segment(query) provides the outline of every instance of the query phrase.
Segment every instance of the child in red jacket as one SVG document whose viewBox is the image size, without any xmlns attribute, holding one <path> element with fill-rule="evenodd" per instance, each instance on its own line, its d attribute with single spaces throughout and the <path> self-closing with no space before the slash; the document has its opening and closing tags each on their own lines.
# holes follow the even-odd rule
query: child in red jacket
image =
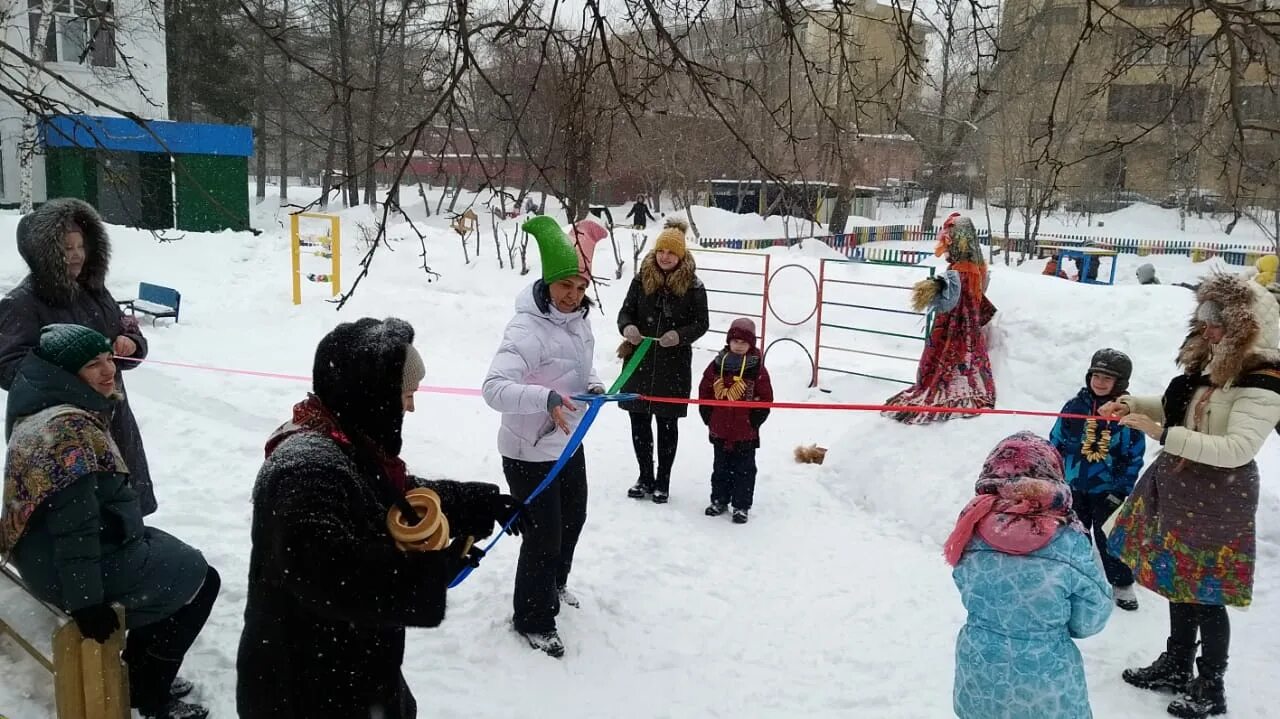
<svg viewBox="0 0 1280 719">
<path fill-rule="evenodd" d="M 756 347 L 756 334 L 754 322 L 747 318 L 739 318 L 733 321 L 727 334 L 727 345 L 708 366 L 699 385 L 699 398 L 744 402 L 742 407 L 700 406 L 700 413 L 709 430 L 714 450 L 711 503 L 704 512 L 708 516 L 720 516 L 731 504 L 733 523 L 746 524 L 753 499 L 756 476 L 755 452 L 759 445 L 759 429 L 771 411 L 767 407 L 752 408 L 744 403 L 753 402 L 773 402 L 773 394 L 769 375 L 764 365 L 762 352 Z"/>
</svg>

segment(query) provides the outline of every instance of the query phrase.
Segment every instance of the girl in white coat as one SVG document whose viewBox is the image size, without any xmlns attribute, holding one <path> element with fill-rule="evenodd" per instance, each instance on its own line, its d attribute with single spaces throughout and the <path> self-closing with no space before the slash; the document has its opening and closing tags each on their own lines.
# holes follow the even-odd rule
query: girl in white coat
<svg viewBox="0 0 1280 719">
<path fill-rule="evenodd" d="M 503 413 L 498 439 L 505 477 L 514 496 L 523 501 L 548 474 L 568 442 L 582 415 L 570 397 L 580 393 L 605 391 L 593 368 L 594 338 L 587 316 L 592 304 L 585 294 L 590 284 L 590 260 L 596 243 L 603 235 L 603 228 L 588 221 L 580 222 L 572 243 L 552 218 L 541 216 L 526 222 L 523 228 L 536 238 L 542 261 L 542 277 L 517 295 L 515 316 L 507 326 L 482 388 L 486 404 Z M 579 447 L 554 481 L 525 510 L 535 527 L 524 532 L 514 589 L 514 627 L 533 647 L 558 658 L 565 649 L 555 626 L 561 602 L 577 607 L 577 601 L 566 589 L 575 548 L 586 518 L 587 480 L 583 447 Z"/>
</svg>

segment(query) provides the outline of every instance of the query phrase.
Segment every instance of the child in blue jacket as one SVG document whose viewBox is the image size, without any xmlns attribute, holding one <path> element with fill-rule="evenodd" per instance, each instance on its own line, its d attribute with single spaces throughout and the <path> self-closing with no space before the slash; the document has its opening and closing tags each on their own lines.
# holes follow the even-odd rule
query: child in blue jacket
<svg viewBox="0 0 1280 719">
<path fill-rule="evenodd" d="M 1108 582 L 1113 586 L 1116 605 L 1131 612 L 1139 608 L 1131 569 L 1108 551 L 1103 525 L 1132 491 L 1144 463 L 1145 438 L 1142 433 L 1114 422 L 1059 418 L 1052 429 L 1051 442 L 1063 457 L 1066 480 L 1071 486 L 1075 511 L 1084 527 L 1092 532 L 1092 537 L 1100 553 Z M 1098 408 L 1126 393 L 1133 363 L 1124 353 L 1110 348 L 1098 350 L 1093 356 L 1086 378 L 1086 386 L 1063 407 L 1062 414 L 1098 415 Z"/>
<path fill-rule="evenodd" d="M 1111 591 L 1094 559 L 1088 536 L 1072 514 L 1072 492 L 1064 480 L 1060 454 L 1045 439 L 1024 431 L 1002 441 L 986 459 L 972 499 L 963 510 L 944 550 L 967 613 L 967 621 L 957 637 L 953 705 L 959 719 L 1092 719 L 1082 657 L 1073 640 L 1101 632 L 1112 611 Z"/>
</svg>

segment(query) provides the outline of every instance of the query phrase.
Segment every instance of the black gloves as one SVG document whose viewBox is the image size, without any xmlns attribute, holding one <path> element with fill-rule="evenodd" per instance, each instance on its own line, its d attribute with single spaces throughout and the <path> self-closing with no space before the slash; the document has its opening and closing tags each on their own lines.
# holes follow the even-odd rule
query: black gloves
<svg viewBox="0 0 1280 719">
<path fill-rule="evenodd" d="M 512 516 L 523 507 L 522 503 L 509 495 L 499 494 L 487 499 L 488 506 L 495 521 L 500 525 L 504 526 Z M 509 535 L 518 536 L 535 528 L 531 516 L 526 512 L 521 512 L 518 518 L 505 530 Z"/>
<path fill-rule="evenodd" d="M 86 638 L 93 639 L 102 645 L 119 627 L 119 618 L 111 604 L 104 603 L 83 608 L 70 612 L 82 635 Z"/>
<path fill-rule="evenodd" d="M 487 554 L 478 544 L 472 543 L 464 553 L 462 549 L 468 542 L 464 539 L 459 539 L 454 541 L 442 551 L 447 553 L 451 561 L 451 567 L 450 574 L 456 575 L 469 567 L 473 569 L 478 568 L 481 560 Z"/>
<path fill-rule="evenodd" d="M 494 524 L 504 525 L 523 504 L 510 495 L 500 493 L 499 488 L 493 484 L 477 482 L 466 482 L 456 484 L 457 489 L 445 500 L 443 508 L 450 524 L 450 534 L 454 537 L 472 537 L 478 539 L 490 536 L 494 530 Z M 532 528 L 528 515 L 523 515 L 507 530 L 509 534 L 517 535 Z"/>
<path fill-rule="evenodd" d="M 1106 505 L 1106 509 L 1108 517 L 1118 509 L 1123 503 L 1125 498 L 1113 492 L 1110 492 L 1105 494 L 1103 498 Z"/>
</svg>

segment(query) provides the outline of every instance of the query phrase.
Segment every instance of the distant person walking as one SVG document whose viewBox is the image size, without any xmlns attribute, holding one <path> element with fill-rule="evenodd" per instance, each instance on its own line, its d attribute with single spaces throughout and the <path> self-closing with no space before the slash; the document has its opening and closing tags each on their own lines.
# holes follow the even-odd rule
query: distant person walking
<svg viewBox="0 0 1280 719">
<path fill-rule="evenodd" d="M 644 194 L 637 197 L 627 217 L 632 219 L 632 224 L 633 228 L 642 230 L 646 229 L 648 220 L 654 220 L 658 219 L 650 212 Z"/>
</svg>

